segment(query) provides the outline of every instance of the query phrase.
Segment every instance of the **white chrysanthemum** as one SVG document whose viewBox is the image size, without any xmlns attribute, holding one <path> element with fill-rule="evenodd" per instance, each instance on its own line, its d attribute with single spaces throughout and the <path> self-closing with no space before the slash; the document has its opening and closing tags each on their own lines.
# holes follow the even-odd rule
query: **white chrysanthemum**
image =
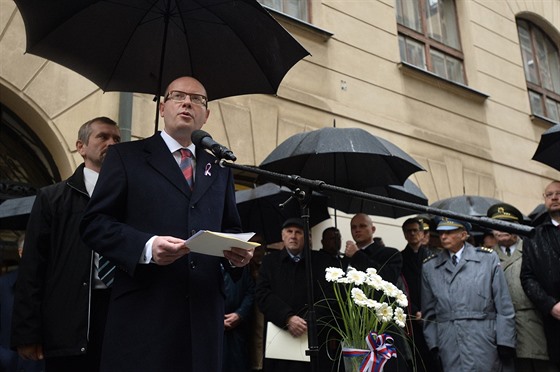
<svg viewBox="0 0 560 372">
<path fill-rule="evenodd" d="M 376 310 L 376 314 L 379 319 L 383 322 L 388 322 L 392 320 L 393 314 L 393 309 L 386 303 L 382 303 L 380 307 Z"/>
<path fill-rule="evenodd" d="M 369 301 L 370 300 L 354 300 L 354 303 L 359 306 L 364 307 L 368 307 Z"/>
<path fill-rule="evenodd" d="M 407 307 L 408 305 L 408 300 L 405 294 L 401 292 L 397 295 L 396 300 L 399 306 L 403 307 Z"/>
<path fill-rule="evenodd" d="M 371 267 L 366 269 L 366 274 L 369 276 L 375 275 L 377 274 L 377 270 L 375 268 L 371 268 Z"/>
<path fill-rule="evenodd" d="M 364 272 L 356 270 L 349 270 L 346 276 L 349 280 L 351 282 L 355 284 L 356 285 L 361 285 L 365 282 L 366 278 L 366 274 Z"/>
<path fill-rule="evenodd" d="M 368 298 L 363 291 L 359 288 L 354 287 L 351 291 L 351 295 L 354 301 L 354 302 L 358 303 L 358 301 L 365 302 Z"/>
<path fill-rule="evenodd" d="M 328 282 L 336 282 L 340 280 L 344 275 L 344 271 L 342 269 L 334 267 L 330 267 L 326 269 L 326 273 L 325 278 Z"/>
<path fill-rule="evenodd" d="M 345 284 L 351 284 L 351 281 L 346 277 L 343 277 L 339 278 L 336 282 L 336 283 Z"/>
<path fill-rule="evenodd" d="M 374 275 L 369 275 L 367 281 L 366 279 L 366 284 L 372 287 L 376 290 L 382 290 L 384 281 L 382 280 L 381 276 L 380 276 L 376 274 L 372 274 Z"/>
<path fill-rule="evenodd" d="M 384 293 L 388 296 L 394 298 L 396 298 L 400 292 L 402 293 L 395 285 L 389 282 L 385 282 L 383 288 Z"/>
<path fill-rule="evenodd" d="M 405 327 L 406 315 L 404 312 L 405 311 L 401 308 L 396 308 L 394 312 L 394 320 L 397 325 L 402 328 L 404 328 Z"/>
<path fill-rule="evenodd" d="M 367 302 L 367 307 L 376 310 L 382 305 L 379 302 L 372 299 L 368 299 Z"/>
</svg>

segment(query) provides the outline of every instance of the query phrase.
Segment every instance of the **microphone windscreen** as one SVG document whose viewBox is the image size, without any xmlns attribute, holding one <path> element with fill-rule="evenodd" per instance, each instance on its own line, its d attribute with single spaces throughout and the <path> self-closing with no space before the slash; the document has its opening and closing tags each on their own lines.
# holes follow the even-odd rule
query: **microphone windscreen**
<svg viewBox="0 0 560 372">
<path fill-rule="evenodd" d="M 212 138 L 208 133 L 202 130 L 195 130 L 191 135 L 191 140 L 195 145 L 196 146 L 201 146 L 201 141 L 206 137 Z"/>
</svg>

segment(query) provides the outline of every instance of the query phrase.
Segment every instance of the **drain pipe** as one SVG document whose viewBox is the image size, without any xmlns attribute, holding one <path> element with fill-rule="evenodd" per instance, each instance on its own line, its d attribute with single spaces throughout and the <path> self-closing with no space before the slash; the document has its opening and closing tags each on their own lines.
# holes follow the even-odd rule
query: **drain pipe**
<svg viewBox="0 0 560 372">
<path fill-rule="evenodd" d="M 121 135 L 121 142 L 127 142 L 131 140 L 132 115 L 133 105 L 133 93 L 129 92 L 121 92 L 119 96 L 119 101 L 118 124 L 120 129 Z"/>
</svg>

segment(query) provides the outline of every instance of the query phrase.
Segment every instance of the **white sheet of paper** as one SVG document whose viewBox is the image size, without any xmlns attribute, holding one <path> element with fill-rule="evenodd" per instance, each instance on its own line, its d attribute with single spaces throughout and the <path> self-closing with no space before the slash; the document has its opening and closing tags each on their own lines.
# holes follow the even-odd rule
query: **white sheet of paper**
<svg viewBox="0 0 560 372">
<path fill-rule="evenodd" d="M 306 351 L 308 348 L 308 336 L 305 334 L 297 338 L 292 336 L 289 332 L 278 327 L 269 321 L 267 327 L 265 353 L 265 358 L 275 359 L 292 360 L 297 361 L 310 362 L 310 357 L 306 355 Z"/>
<path fill-rule="evenodd" d="M 185 241 L 185 245 L 193 252 L 220 257 L 223 257 L 223 251 L 225 250 L 229 251 L 233 247 L 249 249 L 260 245 L 258 243 L 248 241 L 255 233 L 242 233 L 238 234 L 214 232 L 202 229 Z"/>
</svg>

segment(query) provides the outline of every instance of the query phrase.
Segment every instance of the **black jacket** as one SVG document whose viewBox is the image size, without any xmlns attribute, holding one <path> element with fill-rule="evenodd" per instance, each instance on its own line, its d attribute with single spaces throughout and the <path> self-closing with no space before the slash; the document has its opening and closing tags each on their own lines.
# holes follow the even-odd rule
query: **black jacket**
<svg viewBox="0 0 560 372">
<path fill-rule="evenodd" d="M 553 225 L 551 219 L 536 227 L 535 236 L 529 239 L 524 239 L 522 265 L 520 277 L 523 288 L 526 294 L 542 313 L 545 333 L 547 341 L 549 358 L 557 363 L 560 363 L 560 320 L 553 318 L 550 312 L 553 306 L 560 301 L 560 228 Z"/>
<path fill-rule="evenodd" d="M 40 189 L 32 209 L 26 232 L 25 246 L 16 286 L 12 327 L 12 348 L 33 344 L 42 344 L 44 353 L 48 357 L 68 356 L 85 354 L 87 348 L 89 301 L 91 287 L 93 253 L 81 241 L 78 228 L 89 199 L 85 186 L 82 163 L 73 175 L 65 181 Z"/>
</svg>

